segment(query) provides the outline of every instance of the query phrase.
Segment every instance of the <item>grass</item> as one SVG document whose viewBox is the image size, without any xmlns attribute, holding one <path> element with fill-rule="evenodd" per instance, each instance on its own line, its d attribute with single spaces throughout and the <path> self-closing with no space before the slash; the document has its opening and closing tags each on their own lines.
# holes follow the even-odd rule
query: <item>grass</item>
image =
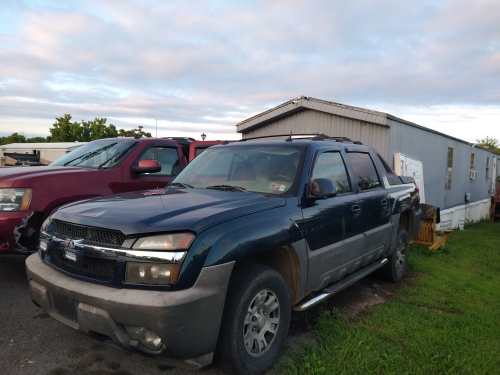
<svg viewBox="0 0 500 375">
<path fill-rule="evenodd" d="M 489 220 L 471 225 L 464 231 L 455 231 L 448 239 L 446 247 L 433 252 L 421 245 L 411 245 L 409 267 L 419 275 L 413 284 L 403 288 L 397 297 L 384 304 L 372 309 L 353 323 L 349 323 L 344 315 L 337 311 L 322 310 L 315 322 L 310 322 L 314 340 L 286 350 L 271 372 L 281 374 L 493 374 L 500 374 L 500 224 Z"/>
</svg>

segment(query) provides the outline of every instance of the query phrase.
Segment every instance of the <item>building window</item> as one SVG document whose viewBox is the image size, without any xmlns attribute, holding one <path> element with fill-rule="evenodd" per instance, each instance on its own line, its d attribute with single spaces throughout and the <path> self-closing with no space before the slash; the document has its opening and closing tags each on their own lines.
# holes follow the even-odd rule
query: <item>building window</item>
<svg viewBox="0 0 500 375">
<path fill-rule="evenodd" d="M 470 168 L 473 169 L 475 165 L 475 153 L 471 153 L 471 155 Z"/>
<path fill-rule="evenodd" d="M 489 159 L 491 158 L 487 157 L 486 160 L 486 178 L 489 178 Z"/>
<path fill-rule="evenodd" d="M 453 148 L 448 148 L 447 161 L 446 180 L 445 185 L 445 189 L 451 189 L 452 185 L 452 177 L 453 157 Z"/>
</svg>

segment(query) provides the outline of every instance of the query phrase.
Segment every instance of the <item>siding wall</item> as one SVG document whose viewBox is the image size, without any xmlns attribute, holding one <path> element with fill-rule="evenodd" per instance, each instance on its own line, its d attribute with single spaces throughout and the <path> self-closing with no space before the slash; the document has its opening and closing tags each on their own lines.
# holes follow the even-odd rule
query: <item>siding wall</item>
<svg viewBox="0 0 500 375">
<path fill-rule="evenodd" d="M 473 147 L 466 143 L 453 139 L 391 119 L 386 119 L 391 128 L 390 141 L 388 152 L 391 157 L 387 158 L 393 167 L 393 154 L 399 152 L 423 162 L 423 170 L 425 185 L 426 203 L 445 209 L 464 204 L 466 191 L 470 193 L 470 203 L 490 198 L 491 192 L 493 165 L 493 158 L 499 156 L 485 150 Z M 448 146 L 454 149 L 452 180 L 451 189 L 445 189 L 445 181 L 447 166 L 447 160 Z M 475 155 L 475 165 L 473 170 L 477 170 L 477 179 L 469 179 L 471 155 L 473 151 Z M 489 177 L 486 179 L 486 162 L 489 156 Z"/>
<path fill-rule="evenodd" d="M 325 134 L 330 136 L 347 137 L 373 147 L 394 167 L 394 153 L 400 153 L 416 159 L 422 162 L 425 185 L 426 203 L 440 207 L 442 211 L 450 208 L 459 209 L 463 204 L 468 211 L 473 204 L 490 199 L 493 173 L 493 159 L 497 157 L 500 170 L 500 156 L 488 151 L 473 147 L 466 142 L 435 133 L 429 129 L 421 128 L 387 117 L 387 126 L 349 118 L 312 109 L 306 109 L 261 126 L 248 130 L 243 130 L 242 138 L 246 139 L 254 137 L 284 134 Z M 448 146 L 454 149 L 452 180 L 451 189 L 445 189 Z M 472 151 L 475 153 L 475 165 L 472 169 L 477 171 L 477 178 L 470 180 L 469 175 L 471 168 L 470 164 Z M 486 178 L 486 161 L 489 156 L 489 176 Z M 470 192 L 470 203 L 465 202 L 465 192 Z"/>
<path fill-rule="evenodd" d="M 316 111 L 312 110 L 305 110 L 246 132 L 241 136 L 244 139 L 261 136 L 268 136 L 280 134 L 312 134 L 318 133 L 331 136 L 344 137 L 359 141 L 374 148 L 386 159 L 388 158 L 389 136 L 389 128 L 385 126 L 347 118 Z"/>
</svg>

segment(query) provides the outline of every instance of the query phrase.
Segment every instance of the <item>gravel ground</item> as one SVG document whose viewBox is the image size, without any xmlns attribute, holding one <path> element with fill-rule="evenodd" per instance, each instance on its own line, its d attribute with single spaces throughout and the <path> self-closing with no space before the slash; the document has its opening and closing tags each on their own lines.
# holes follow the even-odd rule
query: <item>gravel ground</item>
<svg viewBox="0 0 500 375">
<path fill-rule="evenodd" d="M 67 327 L 45 314 L 42 310 L 33 304 L 29 296 L 24 264 L 0 263 L 0 375 L 77 375 L 81 374 L 100 375 L 123 375 L 158 374 L 181 375 L 195 374 L 202 375 L 222 375 L 222 371 L 214 364 L 198 370 L 190 370 L 175 368 L 157 363 L 150 358 L 101 343 Z M 323 304 L 327 309 L 340 308 L 352 319 L 370 307 L 384 302 L 392 296 L 401 285 L 383 282 L 373 277 L 368 277 L 340 293 Z M 311 336 L 307 330 L 303 313 L 293 313 L 289 336 L 286 346 L 298 345 L 303 340 L 310 340 Z M 308 311 L 308 319 L 313 319 L 318 308 Z"/>
</svg>

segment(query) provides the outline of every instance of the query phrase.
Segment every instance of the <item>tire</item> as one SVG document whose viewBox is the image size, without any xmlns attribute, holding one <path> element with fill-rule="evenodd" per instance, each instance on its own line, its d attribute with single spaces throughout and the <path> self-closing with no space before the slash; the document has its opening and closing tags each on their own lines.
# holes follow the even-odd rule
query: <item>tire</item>
<svg viewBox="0 0 500 375">
<path fill-rule="evenodd" d="M 386 265 L 379 269 L 378 274 L 379 277 L 385 280 L 393 282 L 397 282 L 401 280 L 405 273 L 408 261 L 409 243 L 408 239 L 408 235 L 405 229 L 399 227 L 397 235 L 396 248 L 394 252 L 388 257 L 388 262 Z"/>
<path fill-rule="evenodd" d="M 215 352 L 215 360 L 224 372 L 231 374 L 247 375 L 264 373 L 270 367 L 281 352 L 287 336 L 290 323 L 291 309 L 290 295 L 286 282 L 280 274 L 272 268 L 258 264 L 249 264 L 234 270 L 230 282 L 217 345 Z"/>
</svg>

